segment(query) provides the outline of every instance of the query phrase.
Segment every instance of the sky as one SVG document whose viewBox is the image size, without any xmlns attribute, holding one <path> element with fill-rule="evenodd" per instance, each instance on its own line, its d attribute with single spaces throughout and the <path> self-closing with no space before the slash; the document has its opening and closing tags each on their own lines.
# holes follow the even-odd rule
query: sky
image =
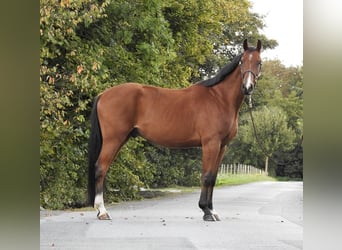
<svg viewBox="0 0 342 250">
<path fill-rule="evenodd" d="M 261 58 L 278 59 L 286 66 L 298 66 L 303 65 L 303 0 L 249 0 L 253 4 L 252 11 L 266 16 L 264 19 L 266 26 L 261 32 L 270 39 L 274 39 L 278 42 L 278 46 L 275 49 L 262 51 Z"/>
</svg>

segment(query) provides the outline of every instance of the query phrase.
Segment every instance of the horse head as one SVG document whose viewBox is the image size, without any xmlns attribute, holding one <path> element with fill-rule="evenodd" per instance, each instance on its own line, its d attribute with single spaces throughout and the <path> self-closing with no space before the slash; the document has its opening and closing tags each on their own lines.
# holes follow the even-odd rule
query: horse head
<svg viewBox="0 0 342 250">
<path fill-rule="evenodd" d="M 250 47 L 249 48 L 248 43 L 246 38 L 243 43 L 244 53 L 243 53 L 239 64 L 240 64 L 241 75 L 242 79 L 242 92 L 246 95 L 250 95 L 252 94 L 255 87 L 257 81 L 261 74 L 261 64 L 262 66 L 260 54 L 261 48 L 261 42 L 259 39 L 256 47 Z"/>
</svg>

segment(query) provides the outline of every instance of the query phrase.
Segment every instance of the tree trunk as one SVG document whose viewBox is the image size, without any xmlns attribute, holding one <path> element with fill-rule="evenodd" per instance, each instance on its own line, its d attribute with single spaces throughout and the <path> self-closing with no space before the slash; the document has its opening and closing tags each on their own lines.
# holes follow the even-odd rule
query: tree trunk
<svg viewBox="0 0 342 250">
<path fill-rule="evenodd" d="M 265 175 L 269 176 L 268 175 L 268 160 L 269 160 L 268 156 L 266 156 L 265 161 Z"/>
</svg>

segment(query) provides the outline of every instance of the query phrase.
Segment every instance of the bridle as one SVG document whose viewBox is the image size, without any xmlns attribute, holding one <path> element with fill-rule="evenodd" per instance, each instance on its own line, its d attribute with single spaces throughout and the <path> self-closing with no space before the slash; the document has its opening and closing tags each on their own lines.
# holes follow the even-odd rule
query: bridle
<svg viewBox="0 0 342 250">
<path fill-rule="evenodd" d="M 259 64 L 258 74 L 255 73 L 251 70 L 250 69 L 243 72 L 242 69 L 242 64 L 243 64 L 241 60 L 239 63 L 241 75 L 242 80 L 244 78 L 245 74 L 250 73 L 252 74 L 255 80 L 256 83 L 259 78 L 260 78 L 261 74 L 261 69 L 262 63 Z"/>
<path fill-rule="evenodd" d="M 242 69 L 241 71 L 241 75 L 242 79 L 243 79 L 246 73 L 251 73 L 253 76 L 256 82 L 258 80 L 261 74 L 261 66 L 258 74 L 257 76 L 252 70 L 247 70 L 242 73 Z"/>
<path fill-rule="evenodd" d="M 258 73 L 253 72 L 251 68 L 247 69 L 248 70 L 243 71 L 243 63 L 241 59 L 240 60 L 239 64 L 240 68 L 240 73 L 242 81 L 242 83 L 241 88 L 245 95 L 249 96 L 251 95 L 256 84 L 261 74 L 261 62 L 258 62 L 257 66 L 258 68 Z M 246 74 L 248 74 L 248 76 L 247 80 L 244 81 Z M 253 80 L 250 78 L 253 77 Z"/>
</svg>

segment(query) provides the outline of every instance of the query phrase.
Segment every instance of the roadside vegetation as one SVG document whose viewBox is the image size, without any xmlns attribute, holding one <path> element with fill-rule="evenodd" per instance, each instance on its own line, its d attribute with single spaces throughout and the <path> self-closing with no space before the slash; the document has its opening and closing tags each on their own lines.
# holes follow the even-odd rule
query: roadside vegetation
<svg viewBox="0 0 342 250">
<path fill-rule="evenodd" d="M 218 186 L 235 185 L 239 185 L 244 184 L 261 181 L 277 181 L 277 178 L 260 174 L 255 174 L 251 175 L 247 174 L 243 174 L 235 175 L 226 174 L 224 175 L 219 175 L 217 179 L 216 185 Z"/>
<path fill-rule="evenodd" d="M 273 49 L 278 42 L 265 36 L 260 32 L 265 26 L 262 16 L 252 12 L 250 0 L 193 0 L 184 2 L 179 0 L 153 0 L 149 1 L 135 0 L 63 0 L 59 1 L 40 0 L 40 188 L 40 203 L 43 208 L 58 209 L 79 207 L 85 205 L 87 181 L 87 145 L 89 134 L 89 115 L 94 98 L 106 88 L 129 81 L 170 88 L 179 88 L 186 87 L 195 82 L 212 76 L 241 50 L 241 43 L 246 37 L 253 45 L 259 38 L 263 44 L 263 49 Z M 303 67 L 286 67 L 278 60 L 269 60 L 265 59 L 262 66 L 263 78 L 259 80 L 253 98 L 255 119 L 260 139 L 273 161 L 269 161 L 268 172 L 273 176 L 302 177 L 303 149 L 301 143 L 303 139 Z M 140 188 L 163 188 L 175 185 L 184 186 L 200 186 L 201 150 L 197 148 L 181 150 L 172 150 L 154 146 L 140 138 L 130 140 L 121 151 L 116 161 L 108 173 L 106 183 L 106 200 L 114 201 L 140 199 Z M 224 159 L 224 163 L 246 163 L 263 169 L 265 165 L 265 158 L 254 137 L 245 104 L 240 111 L 240 128 L 237 138 L 232 142 Z"/>
</svg>

